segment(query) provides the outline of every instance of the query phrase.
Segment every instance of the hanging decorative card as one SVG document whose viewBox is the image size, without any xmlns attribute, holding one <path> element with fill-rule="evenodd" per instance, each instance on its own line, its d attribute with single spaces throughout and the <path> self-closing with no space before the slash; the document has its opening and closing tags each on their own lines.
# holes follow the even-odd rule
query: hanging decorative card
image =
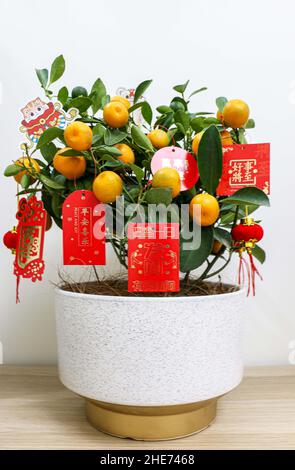
<svg viewBox="0 0 295 470">
<path fill-rule="evenodd" d="M 104 205 L 97 200 L 92 191 L 86 190 L 76 190 L 67 197 L 63 204 L 62 210 L 63 230 L 63 261 L 65 265 L 105 265 L 106 261 L 105 250 L 105 210 Z"/>
<path fill-rule="evenodd" d="M 130 223 L 128 226 L 128 292 L 175 292 L 179 291 L 179 223 Z"/>
<path fill-rule="evenodd" d="M 63 111 L 61 103 L 57 102 L 56 103 L 50 102 L 45 103 L 38 97 L 28 103 L 21 110 L 23 117 L 21 124 L 20 131 L 26 134 L 26 136 L 29 141 L 29 145 L 30 149 L 34 144 L 37 144 L 41 134 L 47 129 L 51 127 L 57 127 L 63 130 L 66 126 L 68 121 L 72 121 L 78 114 L 78 110 L 74 108 L 69 109 L 68 114 Z M 24 149 L 24 144 L 22 144 L 20 148 Z"/>
<path fill-rule="evenodd" d="M 170 167 L 176 169 L 179 173 L 181 180 L 181 191 L 187 190 L 193 187 L 197 181 L 199 177 L 197 162 L 194 156 L 185 150 L 181 148 L 173 146 L 168 146 L 170 147 L 165 147 L 157 151 L 154 155 L 151 162 L 151 169 L 154 174 L 158 170 L 164 167 Z"/>
<path fill-rule="evenodd" d="M 43 257 L 44 236 L 46 224 L 46 212 L 43 206 L 43 202 L 38 200 L 35 196 L 31 196 L 29 199 L 23 198 L 19 201 L 16 217 L 18 220 L 16 252 L 14 266 L 14 273 L 17 277 L 17 301 L 19 301 L 18 296 L 18 287 L 20 277 L 29 278 L 34 282 L 37 280 L 41 280 L 45 267 Z"/>
<path fill-rule="evenodd" d="M 132 107 L 134 104 L 135 89 L 131 88 L 128 89 L 124 87 L 119 87 L 116 92 L 117 95 L 127 99 L 129 102 Z M 132 116 L 134 122 L 137 126 L 141 126 L 142 124 L 143 118 L 140 106 L 139 108 L 133 111 Z M 138 100 L 138 102 L 141 102 L 145 100 L 145 99 L 142 95 Z"/>
<path fill-rule="evenodd" d="M 236 144 L 223 147 L 223 171 L 221 181 L 217 189 L 217 195 L 224 196 L 230 196 L 239 189 L 250 186 L 254 186 L 262 190 L 268 195 L 270 191 L 270 143 L 264 143 L 262 144 L 244 144 L 240 145 Z"/>
</svg>

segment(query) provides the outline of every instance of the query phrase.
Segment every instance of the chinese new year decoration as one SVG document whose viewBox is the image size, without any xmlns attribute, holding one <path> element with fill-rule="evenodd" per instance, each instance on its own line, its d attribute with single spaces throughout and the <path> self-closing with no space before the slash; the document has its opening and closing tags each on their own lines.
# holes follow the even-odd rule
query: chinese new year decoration
<svg viewBox="0 0 295 470">
<path fill-rule="evenodd" d="M 99 77 L 89 87 L 75 86 L 71 91 L 63 82 L 58 88 L 55 83 L 62 79 L 65 69 L 65 59 L 61 54 L 52 62 L 50 70 L 43 68 L 35 70 L 44 95 L 28 101 L 21 111 L 21 131 L 27 139 L 5 170 L 5 176 L 13 178 L 17 194 L 16 209 L 18 225 L 3 236 L 4 245 L 15 255 L 14 272 L 18 280 L 22 277 L 40 281 L 44 271 L 43 248 L 45 231 L 56 225 L 63 231 L 63 259 L 65 265 L 101 265 L 110 263 L 106 253 L 106 243 L 110 244 L 116 257 L 128 275 L 128 289 L 134 296 L 144 292 L 178 293 L 180 287 L 180 271 L 187 281 L 190 275 L 196 284 L 220 274 L 232 260 L 239 261 L 239 283 L 248 278 L 248 292 L 255 294 L 255 275 L 260 276 L 256 263 L 264 263 L 265 254 L 260 244 L 263 234 L 260 224 L 255 221 L 254 212 L 262 206 L 269 206 L 270 182 L 270 145 L 266 143 L 248 143 L 247 139 L 255 124 L 250 108 L 243 100 L 218 97 L 214 108 L 204 113 L 197 109 L 197 95 L 206 91 L 206 87 L 192 88 L 189 81 L 174 86 L 169 103 L 160 103 L 154 111 L 145 96 L 153 80 L 145 80 L 136 87 L 120 88 L 112 95 Z M 198 243 L 191 243 L 196 233 L 200 235 Z M 167 212 L 164 220 L 160 208 Z"/>
</svg>

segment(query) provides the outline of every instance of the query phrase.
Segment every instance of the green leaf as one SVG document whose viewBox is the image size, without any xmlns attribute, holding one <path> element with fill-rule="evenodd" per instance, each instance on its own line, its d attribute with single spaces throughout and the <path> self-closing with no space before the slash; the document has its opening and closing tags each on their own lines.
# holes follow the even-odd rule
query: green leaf
<svg viewBox="0 0 295 470">
<path fill-rule="evenodd" d="M 64 185 L 58 183 L 52 179 L 42 174 L 39 174 L 38 177 L 42 183 L 46 186 L 53 189 L 64 189 Z"/>
<path fill-rule="evenodd" d="M 23 169 L 20 165 L 12 164 L 11 164 L 6 167 L 4 172 L 4 176 L 8 177 L 13 176 L 23 171 Z"/>
<path fill-rule="evenodd" d="M 132 138 L 137 145 L 142 148 L 148 151 L 153 152 L 154 152 L 153 146 L 147 136 L 136 126 L 132 126 L 131 131 Z"/>
<path fill-rule="evenodd" d="M 204 122 L 205 117 L 196 117 L 191 120 L 190 125 L 195 132 L 198 133 L 202 131 L 206 126 Z"/>
<path fill-rule="evenodd" d="M 120 151 L 115 147 L 103 145 L 96 147 L 95 150 L 96 151 L 100 154 L 100 153 L 109 155 L 118 157 L 122 155 Z"/>
<path fill-rule="evenodd" d="M 266 258 L 266 254 L 264 250 L 258 245 L 256 244 L 252 251 L 253 256 L 262 264 L 264 263 Z"/>
<path fill-rule="evenodd" d="M 219 183 L 222 173 L 222 148 L 220 135 L 217 129 L 213 124 L 204 133 L 200 142 L 198 152 L 198 166 L 201 180 L 205 190 L 212 195 L 214 194 Z"/>
<path fill-rule="evenodd" d="M 68 149 L 63 151 L 58 152 L 60 153 L 59 154 L 66 157 L 70 157 L 81 156 L 83 155 L 83 152 L 75 150 L 71 148 Z"/>
<path fill-rule="evenodd" d="M 102 97 L 101 102 L 101 108 L 103 109 L 110 101 L 110 96 L 108 95 L 106 95 Z"/>
<path fill-rule="evenodd" d="M 51 142 L 57 138 L 62 138 L 63 140 L 63 130 L 57 127 L 52 127 L 47 129 L 41 134 L 41 135 L 37 144 L 36 149 L 39 149 L 45 145 Z"/>
<path fill-rule="evenodd" d="M 207 87 L 204 87 L 200 88 L 192 92 L 189 96 L 190 99 L 193 95 L 194 95 L 206 90 L 207 90 Z"/>
<path fill-rule="evenodd" d="M 111 130 L 107 128 L 104 134 L 104 142 L 107 146 L 111 146 L 117 144 L 121 142 L 126 138 L 127 134 L 126 132 L 121 131 L 118 129 Z"/>
<path fill-rule="evenodd" d="M 155 129 L 158 126 L 166 130 L 169 129 L 169 128 L 173 122 L 174 112 L 163 115 L 161 115 L 157 120 L 154 126 Z"/>
<path fill-rule="evenodd" d="M 222 204 L 236 204 L 241 205 L 241 204 L 245 205 L 252 204 L 259 206 L 270 206 L 269 198 L 263 191 L 255 187 L 245 187 L 237 191 L 231 196 L 225 199 L 221 199 Z"/>
<path fill-rule="evenodd" d="M 61 56 L 56 57 L 51 66 L 50 75 L 49 85 L 50 85 L 58 80 L 63 74 L 65 70 L 65 61 L 63 55 L 59 55 Z"/>
<path fill-rule="evenodd" d="M 161 114 L 165 114 L 173 112 L 172 108 L 171 108 L 168 106 L 162 105 L 156 108 L 156 110 Z"/>
<path fill-rule="evenodd" d="M 68 104 L 69 106 L 70 107 L 77 108 L 81 114 L 82 113 L 85 112 L 91 105 L 92 107 L 92 101 L 89 97 L 85 97 L 81 96 L 70 100 Z"/>
<path fill-rule="evenodd" d="M 43 146 L 40 150 L 43 157 L 47 162 L 49 164 L 51 164 L 54 157 L 58 150 L 56 146 L 51 142 L 46 145 Z"/>
<path fill-rule="evenodd" d="M 138 166 L 134 164 L 129 164 L 132 170 L 135 175 L 139 185 L 141 186 L 142 184 L 142 180 L 144 176 L 144 171 Z"/>
<path fill-rule="evenodd" d="M 153 80 L 147 80 L 145 81 L 144 81 L 138 85 L 135 91 L 134 98 L 134 104 L 138 103 L 137 102 L 143 95 L 149 86 L 151 85 L 152 81 Z"/>
<path fill-rule="evenodd" d="M 48 82 L 48 75 L 49 73 L 47 69 L 35 69 L 38 79 L 41 85 L 45 90 Z"/>
<path fill-rule="evenodd" d="M 204 118 L 204 124 L 205 128 L 212 124 L 216 125 L 220 125 L 220 121 L 217 118 L 213 117 L 206 117 L 208 118 Z"/>
<path fill-rule="evenodd" d="M 176 98 L 173 98 L 170 104 L 170 106 L 174 112 L 178 110 L 183 110 L 183 111 L 187 110 L 187 104 L 185 100 L 183 98 L 179 97 L 174 97 Z"/>
<path fill-rule="evenodd" d="M 250 118 L 247 122 L 245 126 L 246 129 L 250 129 L 255 128 L 255 123 L 254 119 Z"/>
<path fill-rule="evenodd" d="M 180 233 L 180 271 L 185 272 L 191 271 L 197 268 L 203 264 L 211 253 L 213 244 L 213 230 L 212 226 L 209 227 L 202 227 L 201 232 L 201 244 L 197 249 L 185 250 L 184 249 L 185 244 L 192 242 L 192 238 L 186 241 Z"/>
<path fill-rule="evenodd" d="M 57 218 L 60 218 L 62 214 L 62 202 L 63 200 L 58 193 L 54 193 L 52 196 L 51 205 L 52 210 L 54 214 Z"/>
<path fill-rule="evenodd" d="M 98 78 L 94 83 L 91 90 L 91 93 L 93 93 L 92 104 L 93 115 L 94 113 L 95 115 L 97 111 L 103 107 L 103 98 L 105 98 L 107 94 L 105 85 L 104 84 L 100 78 Z"/>
<path fill-rule="evenodd" d="M 145 197 L 145 201 L 149 204 L 161 204 L 161 203 L 167 206 L 172 203 L 172 190 L 169 188 L 151 188 L 151 189 L 147 191 Z"/>
<path fill-rule="evenodd" d="M 189 129 L 190 123 L 189 115 L 184 111 L 183 110 L 179 110 L 174 113 L 174 120 L 176 124 L 180 123 L 185 132 Z"/>
<path fill-rule="evenodd" d="M 31 180 L 31 179 L 29 175 L 25 173 L 22 177 L 20 183 L 23 188 L 26 189 L 30 186 Z"/>
<path fill-rule="evenodd" d="M 105 127 L 100 123 L 98 123 L 93 127 L 92 131 L 94 136 L 98 135 L 103 136 L 105 132 Z"/>
<path fill-rule="evenodd" d="M 58 93 L 58 101 L 63 105 L 67 102 L 69 95 L 69 93 L 67 87 L 66 88 L 65 86 L 61 88 Z"/>
<path fill-rule="evenodd" d="M 229 224 L 230 224 L 234 221 L 235 217 L 236 208 L 237 206 L 233 204 L 234 205 L 222 205 L 220 212 L 221 216 L 220 223 L 224 225 Z M 249 214 L 253 213 L 254 211 L 258 209 L 259 205 L 247 205 L 248 213 Z M 246 213 L 243 207 L 239 207 L 238 215 L 238 219 L 240 219 L 246 216 Z"/>
<path fill-rule="evenodd" d="M 146 122 L 147 122 L 150 126 L 152 121 L 153 115 L 153 113 L 151 107 L 148 102 L 144 101 L 142 106 L 141 109 L 142 115 Z"/>
<path fill-rule="evenodd" d="M 188 79 L 184 84 L 174 86 L 173 89 L 177 92 L 183 94 L 185 91 L 188 85 L 189 81 Z"/>
<path fill-rule="evenodd" d="M 142 101 L 140 102 L 139 102 L 135 104 L 128 109 L 129 114 L 130 114 L 137 109 L 141 108 L 142 107 L 144 102 Z"/>
<path fill-rule="evenodd" d="M 221 243 L 228 248 L 230 248 L 232 243 L 231 234 L 226 230 L 219 227 L 215 227 L 214 230 L 214 239 L 215 239 Z"/>
<path fill-rule="evenodd" d="M 226 97 L 217 97 L 215 103 L 216 101 L 216 105 L 219 111 L 222 113 L 225 105 L 227 102 L 228 101 Z"/>
</svg>

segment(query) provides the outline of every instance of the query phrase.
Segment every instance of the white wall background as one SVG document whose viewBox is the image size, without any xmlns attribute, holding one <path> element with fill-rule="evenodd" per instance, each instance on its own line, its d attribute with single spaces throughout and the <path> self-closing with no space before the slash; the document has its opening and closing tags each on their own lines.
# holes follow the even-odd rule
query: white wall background
<svg viewBox="0 0 295 470">
<path fill-rule="evenodd" d="M 58 84 L 90 86 L 97 77 L 102 77 L 113 95 L 118 86 L 133 87 L 146 78 L 154 78 L 154 83 L 147 95 L 152 104 L 165 104 L 170 99 L 172 86 L 190 78 L 193 87 L 208 86 L 208 91 L 193 98 L 197 110 L 214 110 L 215 97 L 222 95 L 232 98 L 241 98 L 248 102 L 258 127 L 251 134 L 251 142 L 271 142 L 272 172 L 271 210 L 261 210 L 265 232 L 263 244 L 269 256 L 263 268 L 264 282 L 259 283 L 257 297 L 248 300 L 246 354 L 247 364 L 271 364 L 288 363 L 291 341 L 295 339 L 294 285 L 295 252 L 294 231 L 294 183 L 295 165 L 294 140 L 295 118 L 295 30 L 294 25 L 295 5 L 294 1 L 252 0 L 245 1 L 229 0 L 205 2 L 201 0 L 146 0 L 117 0 L 52 0 L 46 3 L 35 0 L 20 1 L 2 0 L 0 8 L 1 88 L 1 173 L 6 164 L 19 157 L 19 144 L 23 137 L 18 131 L 21 118 L 20 108 L 41 93 L 33 68 L 47 67 L 58 54 L 63 53 L 66 59 L 67 69 L 64 77 Z M 52 281 L 57 280 L 56 272 L 61 259 L 61 232 L 56 228 L 47 233 L 45 255 L 47 267 L 43 282 L 35 285 L 28 281 L 21 281 L 21 305 L 15 305 L 15 280 L 12 274 L 12 258 L 7 250 L 1 246 L 0 289 L 0 340 L 3 344 L 3 359 L 5 363 L 54 363 L 56 359 Z M 1 196 L 1 235 L 14 224 L 15 205 L 13 180 L 2 177 L 0 186 Z M 225 277 L 233 280 L 235 266 Z"/>
</svg>

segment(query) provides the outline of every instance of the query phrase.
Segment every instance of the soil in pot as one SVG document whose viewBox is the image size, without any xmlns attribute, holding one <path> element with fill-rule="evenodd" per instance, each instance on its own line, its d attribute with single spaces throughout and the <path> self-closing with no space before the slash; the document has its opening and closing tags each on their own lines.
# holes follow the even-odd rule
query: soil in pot
<svg viewBox="0 0 295 470">
<path fill-rule="evenodd" d="M 122 277 L 116 277 L 88 282 L 78 282 L 68 281 L 62 276 L 62 283 L 58 286 L 63 290 L 78 293 L 82 293 L 95 295 L 124 296 L 128 297 L 132 296 L 149 297 L 162 297 L 197 296 L 215 295 L 229 293 L 236 291 L 239 287 L 219 282 L 201 282 L 192 278 L 190 279 L 185 279 L 180 282 L 180 291 L 175 293 L 149 293 L 132 293 L 128 292 L 127 283 L 127 279 L 122 279 Z"/>
</svg>

